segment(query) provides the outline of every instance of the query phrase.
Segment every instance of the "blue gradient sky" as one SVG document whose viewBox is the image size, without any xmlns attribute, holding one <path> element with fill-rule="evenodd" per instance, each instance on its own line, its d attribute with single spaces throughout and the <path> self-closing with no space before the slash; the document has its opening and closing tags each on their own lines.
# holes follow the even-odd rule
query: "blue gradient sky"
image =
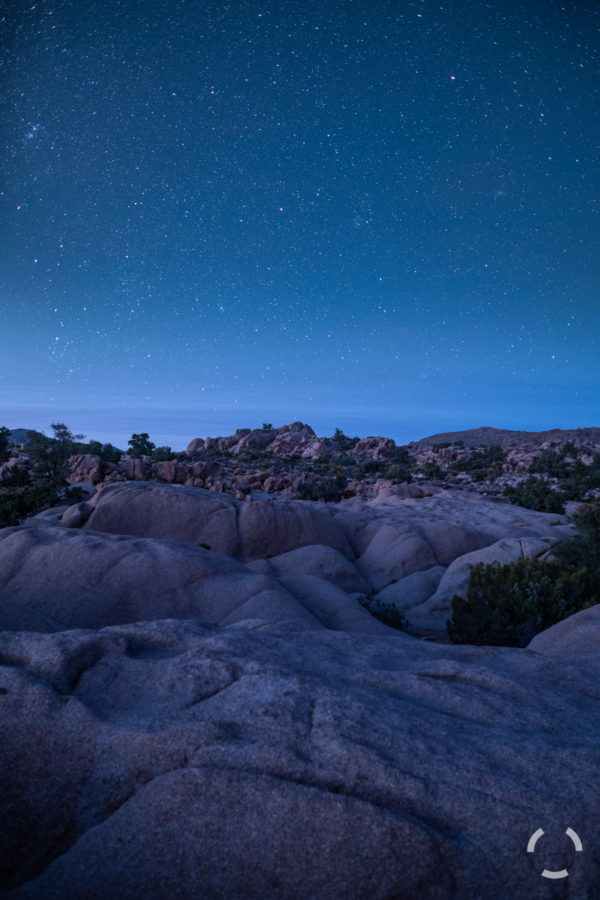
<svg viewBox="0 0 600 900">
<path fill-rule="evenodd" d="M 326 436 L 339 426 L 350 434 L 385 434 L 402 443 L 436 432 L 488 425 L 531 430 L 599 425 L 600 247 L 600 11 L 596 3 L 580 2 L 576 10 L 553 2 L 342 2 L 216 3 L 62 1 L 12 5 L 6 16 L 0 103 L 5 138 L 2 156 L 0 305 L 0 425 L 44 429 L 61 420 L 77 432 L 124 447 L 132 432 L 149 431 L 154 442 L 182 448 L 192 437 L 302 419 Z"/>
</svg>

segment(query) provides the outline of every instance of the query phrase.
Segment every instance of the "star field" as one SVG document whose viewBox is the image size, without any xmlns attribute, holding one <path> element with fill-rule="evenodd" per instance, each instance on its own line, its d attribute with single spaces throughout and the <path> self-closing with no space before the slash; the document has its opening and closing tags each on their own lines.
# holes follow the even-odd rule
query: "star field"
<svg viewBox="0 0 600 900">
<path fill-rule="evenodd" d="M 0 385 L 5 425 L 47 430 L 51 421 L 66 421 L 73 430 L 123 446 L 133 431 L 150 431 L 156 443 L 182 447 L 189 439 L 272 422 L 307 421 L 320 433 L 387 434 L 402 443 L 435 432 L 489 425 L 529 429 L 599 425 L 600 141 L 600 10 L 595 2 L 440 2 L 233 2 L 61 2 L 13 3 L 4 15 L 0 107 L 2 122 Z"/>
</svg>

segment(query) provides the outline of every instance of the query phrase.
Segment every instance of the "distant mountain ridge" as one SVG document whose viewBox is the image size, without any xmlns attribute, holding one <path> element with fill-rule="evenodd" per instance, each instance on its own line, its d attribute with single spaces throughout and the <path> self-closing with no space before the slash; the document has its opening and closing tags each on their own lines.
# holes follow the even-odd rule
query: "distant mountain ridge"
<svg viewBox="0 0 600 900">
<path fill-rule="evenodd" d="M 504 448 L 513 445 L 531 444 L 537 446 L 547 441 L 560 442 L 570 440 L 600 442 L 600 427 L 590 427 L 564 430 L 558 429 L 537 432 L 531 431 L 501 429 L 484 426 L 479 428 L 460 431 L 439 433 L 411 442 L 410 446 L 422 447 L 445 442 L 463 441 L 467 447 L 500 445 Z M 10 431 L 9 445 L 20 444 L 25 441 L 27 432 L 34 429 L 18 428 Z"/>
<path fill-rule="evenodd" d="M 34 429 L 18 428 L 11 431 L 9 437 L 9 445 L 13 445 L 15 441 L 18 444 L 25 443 L 27 432 Z"/>
<path fill-rule="evenodd" d="M 509 430 L 490 427 L 482 427 L 475 429 L 435 434 L 412 443 L 418 446 L 428 446 L 436 443 L 463 441 L 467 447 L 499 445 L 503 447 L 526 444 L 539 445 L 547 441 L 587 440 L 596 442 L 600 442 L 600 427 L 592 427 L 564 430 L 558 429 L 536 432 Z"/>
</svg>

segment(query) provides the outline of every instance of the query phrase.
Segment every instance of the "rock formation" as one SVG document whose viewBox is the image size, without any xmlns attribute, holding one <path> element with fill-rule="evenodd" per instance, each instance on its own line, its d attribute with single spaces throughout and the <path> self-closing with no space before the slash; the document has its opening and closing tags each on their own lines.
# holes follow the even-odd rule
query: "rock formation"
<svg viewBox="0 0 600 900">
<path fill-rule="evenodd" d="M 549 557 L 555 539 L 573 533 L 568 516 L 531 511 L 438 478 L 414 484 L 370 476 L 369 459 L 386 467 L 399 450 L 384 438 L 366 438 L 349 449 L 297 422 L 281 429 L 194 440 L 186 453 L 162 462 L 124 457 L 117 466 L 88 455 L 72 459 L 72 483 L 91 486 L 89 500 L 48 510 L 0 534 L 0 896 L 13 900 L 141 900 L 149 897 L 224 900 L 371 900 L 516 900 L 600 898 L 600 822 L 598 808 L 600 705 L 600 607 L 585 609 L 536 636 L 527 649 L 451 646 L 443 630 L 454 593 L 463 594 L 475 563 Z M 330 503 L 301 499 L 302 491 L 339 477 L 338 468 L 363 473 Z M 360 595 L 395 604 L 411 621 L 405 632 L 393 629 L 365 611 Z M 448 461 L 457 448 L 431 448 L 419 447 L 421 457 Z M 531 853 L 527 844 L 540 827 L 545 833 Z M 544 871 L 569 872 L 561 882 L 542 876 Z M 582 853 L 565 833 L 569 827 L 583 841 Z M 28 466 L 20 455 L 5 470 Z"/>
</svg>

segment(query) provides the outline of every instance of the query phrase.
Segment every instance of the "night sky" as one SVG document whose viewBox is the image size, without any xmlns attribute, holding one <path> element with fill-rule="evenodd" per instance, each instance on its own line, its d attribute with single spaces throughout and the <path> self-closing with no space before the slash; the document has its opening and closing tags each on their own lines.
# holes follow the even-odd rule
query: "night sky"
<svg viewBox="0 0 600 900">
<path fill-rule="evenodd" d="M 350 435 L 385 434 L 402 443 L 436 432 L 486 426 L 532 430 L 600 425 L 600 7 L 596 0 L 580 2 L 341 0 L 220 3 L 165 0 L 86 0 L 26 3 L 13 0 L 3 7 L 0 81 L 2 136 L 0 215 L 0 425 L 48 430 L 52 421 L 123 447 L 133 432 L 148 431 L 155 442 L 181 449 L 192 438 L 301 419 L 326 436 L 339 427 Z"/>
</svg>

